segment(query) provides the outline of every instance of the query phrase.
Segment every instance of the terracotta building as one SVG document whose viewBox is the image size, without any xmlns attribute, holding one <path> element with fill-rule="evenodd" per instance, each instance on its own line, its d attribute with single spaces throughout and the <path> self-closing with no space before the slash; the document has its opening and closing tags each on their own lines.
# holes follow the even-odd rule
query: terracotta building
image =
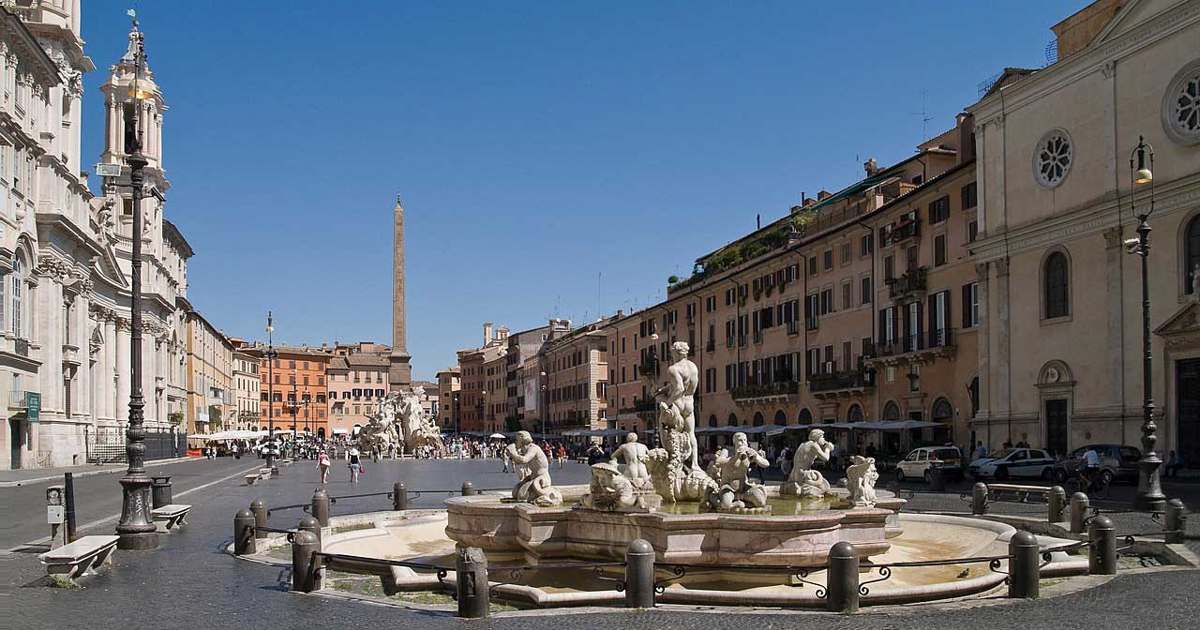
<svg viewBox="0 0 1200 630">
<path fill-rule="evenodd" d="M 440 371 L 436 374 L 438 391 L 438 407 L 437 416 L 439 426 L 445 431 L 458 431 L 458 409 L 461 386 L 460 367 L 455 366 Z"/>
<path fill-rule="evenodd" d="M 507 328 L 495 329 L 492 322 L 483 325 L 483 345 L 478 348 L 462 350 L 457 352 L 461 381 L 459 408 L 459 426 L 461 431 L 491 432 L 503 429 L 503 411 L 498 421 L 495 414 L 496 405 L 504 405 L 507 401 L 504 387 L 505 369 L 502 357 L 507 353 Z"/>
<path fill-rule="evenodd" d="M 260 375 L 262 379 L 260 398 L 261 407 L 259 421 L 261 429 L 267 429 L 269 409 L 275 429 L 300 433 L 308 431 L 318 436 L 330 436 L 327 401 L 328 387 L 326 372 L 333 355 L 326 350 L 304 347 L 275 346 L 276 357 L 270 363 L 263 358 L 268 349 L 265 344 L 258 343 L 246 349 L 247 353 L 260 359 Z"/>
</svg>

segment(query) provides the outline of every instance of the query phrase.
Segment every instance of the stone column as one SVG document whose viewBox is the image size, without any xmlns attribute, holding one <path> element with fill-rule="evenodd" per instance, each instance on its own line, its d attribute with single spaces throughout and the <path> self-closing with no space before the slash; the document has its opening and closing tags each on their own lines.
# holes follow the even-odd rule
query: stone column
<svg viewBox="0 0 1200 630">
<path fill-rule="evenodd" d="M 130 351 L 128 322 L 118 321 L 114 326 L 117 344 L 116 362 L 117 382 L 117 397 L 115 401 L 116 407 L 113 411 L 113 417 L 119 424 L 127 421 L 127 414 L 121 411 L 127 407 L 130 397 L 131 386 L 129 364 Z"/>
</svg>

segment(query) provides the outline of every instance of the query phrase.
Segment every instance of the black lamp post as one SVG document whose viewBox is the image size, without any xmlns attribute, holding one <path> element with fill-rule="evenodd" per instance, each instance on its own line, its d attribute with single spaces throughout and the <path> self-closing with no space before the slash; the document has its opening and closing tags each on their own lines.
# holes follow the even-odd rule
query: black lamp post
<svg viewBox="0 0 1200 630">
<path fill-rule="evenodd" d="M 119 537 L 118 548 L 125 550 L 148 550 L 158 547 L 158 536 L 151 515 L 151 481 L 144 467 L 145 439 L 143 410 L 145 405 L 142 390 L 142 316 L 141 311 L 142 217 L 141 205 L 144 180 L 143 169 L 148 163 L 142 153 L 141 140 L 138 135 L 140 116 L 140 103 L 135 102 L 142 97 L 136 86 L 144 57 L 144 50 L 136 19 L 131 12 L 134 17 L 130 43 L 134 49 L 134 75 L 131 95 L 135 100 L 133 124 L 127 126 L 124 139 L 127 156 L 126 161 L 130 168 L 130 180 L 133 215 L 132 219 L 131 302 L 131 373 L 132 382 L 126 438 L 127 472 L 120 481 L 123 497 L 122 513 L 116 531 Z"/>
<path fill-rule="evenodd" d="M 1148 258 L 1150 250 L 1149 237 L 1151 229 L 1147 221 L 1154 210 L 1153 165 L 1154 149 L 1139 136 L 1139 141 L 1130 156 L 1130 176 L 1131 184 L 1130 199 L 1131 213 L 1138 217 L 1137 239 L 1128 241 L 1131 252 L 1140 256 L 1142 285 L 1143 393 L 1142 456 L 1138 463 L 1139 471 L 1138 489 L 1134 502 L 1135 509 L 1153 511 L 1164 510 L 1166 498 L 1161 489 L 1159 471 L 1162 461 L 1155 449 L 1157 440 L 1152 393 L 1152 347 L 1151 342 Z M 1139 214 L 1136 208 L 1136 187 L 1149 185 L 1149 199 L 1145 210 Z"/>
<path fill-rule="evenodd" d="M 267 465 L 272 471 L 272 475 L 278 475 L 278 470 L 276 459 L 276 445 L 273 422 L 273 408 L 274 404 L 273 391 L 273 365 L 278 354 L 273 347 L 273 319 L 272 312 L 268 310 L 268 318 L 266 330 L 268 334 L 268 348 L 265 355 L 268 362 L 268 406 L 267 410 L 268 420 L 268 434 Z"/>
</svg>

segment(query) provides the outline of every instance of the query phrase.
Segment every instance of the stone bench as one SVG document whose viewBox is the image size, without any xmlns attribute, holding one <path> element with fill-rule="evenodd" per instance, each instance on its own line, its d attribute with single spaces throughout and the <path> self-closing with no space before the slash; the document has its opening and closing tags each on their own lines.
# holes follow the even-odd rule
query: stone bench
<svg viewBox="0 0 1200 630">
<path fill-rule="evenodd" d="M 260 469 L 256 472 L 253 472 L 245 475 L 244 478 L 247 485 L 252 485 L 262 478 L 271 478 L 271 470 L 268 466 Z"/>
<path fill-rule="evenodd" d="M 167 532 L 177 525 L 181 526 L 186 525 L 186 519 L 193 506 L 185 504 L 169 504 L 152 510 L 152 517 L 159 532 Z"/>
<path fill-rule="evenodd" d="M 115 535 L 92 535 L 83 537 L 69 544 L 47 552 L 40 556 L 40 560 L 47 568 L 48 576 L 62 576 L 73 583 L 76 577 L 94 574 L 96 569 L 111 562 L 111 555 L 120 538 Z"/>
<path fill-rule="evenodd" d="M 1040 486 L 1015 484 L 987 484 L 989 494 L 994 494 L 1009 493 L 1018 495 L 1020 502 L 1027 502 L 1029 495 L 1039 495 L 1047 498 L 1051 489 L 1052 488 Z"/>
</svg>

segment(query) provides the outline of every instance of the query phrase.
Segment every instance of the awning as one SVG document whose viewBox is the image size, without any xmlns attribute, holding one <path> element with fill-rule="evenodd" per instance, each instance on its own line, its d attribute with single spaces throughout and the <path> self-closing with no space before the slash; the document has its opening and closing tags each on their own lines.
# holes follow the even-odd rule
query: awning
<svg viewBox="0 0 1200 630">
<path fill-rule="evenodd" d="M 343 428 L 333 428 L 332 430 L 332 434 L 348 434 L 350 430 Z"/>
<path fill-rule="evenodd" d="M 622 435 L 629 433 L 629 431 L 614 428 L 612 429 L 582 430 L 583 429 L 564 431 L 561 435 L 564 437 L 608 437 Z"/>
</svg>

